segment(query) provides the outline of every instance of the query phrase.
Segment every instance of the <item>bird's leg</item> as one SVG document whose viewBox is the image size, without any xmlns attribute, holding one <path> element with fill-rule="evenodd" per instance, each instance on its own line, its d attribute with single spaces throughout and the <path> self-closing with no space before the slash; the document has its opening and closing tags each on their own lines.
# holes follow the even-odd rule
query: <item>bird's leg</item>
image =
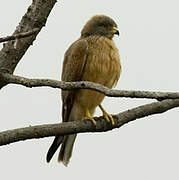
<svg viewBox="0 0 179 180">
<path fill-rule="evenodd" d="M 102 106 L 100 103 L 99 107 L 101 110 L 103 114 L 104 118 L 105 119 L 109 122 L 113 123 L 112 124 L 112 125 L 116 124 L 114 122 L 113 116 L 112 118 L 112 115 L 108 114 Z"/>
<path fill-rule="evenodd" d="M 86 111 L 86 118 L 90 119 L 95 126 L 96 126 L 96 122 L 94 118 L 92 117 L 88 109 Z"/>
</svg>

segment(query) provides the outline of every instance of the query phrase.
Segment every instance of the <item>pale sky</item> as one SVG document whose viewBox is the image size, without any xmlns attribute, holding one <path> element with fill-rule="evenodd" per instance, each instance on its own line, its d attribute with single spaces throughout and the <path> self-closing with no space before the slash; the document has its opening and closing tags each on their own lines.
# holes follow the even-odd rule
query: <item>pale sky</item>
<svg viewBox="0 0 179 180">
<path fill-rule="evenodd" d="M 178 51 L 179 33 L 179 24 L 178 19 L 179 15 L 178 6 L 178 1 L 172 0 L 168 1 L 158 0 L 137 0 L 133 1 L 129 0 L 121 1 L 113 0 L 107 1 L 83 0 L 73 1 L 67 0 L 57 2 L 49 17 L 46 25 L 40 33 L 36 40 L 26 53 L 16 69 L 15 74 L 31 78 L 48 78 L 60 80 L 63 58 L 65 51 L 73 41 L 79 38 L 81 29 L 87 20 L 92 16 L 98 14 L 104 14 L 109 16 L 115 20 L 118 25 L 120 32 L 120 37 L 115 37 L 114 39 L 120 53 L 122 66 L 122 73 L 116 89 L 164 91 L 179 91 L 178 80 L 179 55 Z M 135 121 L 124 126 L 119 129 L 104 133 L 87 133 L 78 135 L 73 152 L 70 164 L 67 168 L 57 162 L 58 153 L 56 153 L 51 163 L 47 164 L 45 159 L 47 151 L 54 137 L 35 140 L 30 140 L 0 147 L 0 159 L 1 179 L 71 179 L 101 179 L 105 180 L 109 179 L 136 180 L 166 180 L 170 179 L 175 180 L 179 180 L 178 166 L 179 168 L 179 147 L 178 143 L 179 131 L 179 110 L 177 108 L 161 115 L 155 115 Z M 34 88 L 30 89 L 17 85 L 9 85 L 0 90 L 0 99 L 1 121 L 0 131 L 32 125 L 36 125 L 61 122 L 61 101 L 60 90 L 49 88 Z M 18 1 L 7 0 L 1 2 L 0 9 L 0 37 L 11 35 L 27 8 L 31 3 L 31 1 L 18 0 Z M 106 98 L 103 104 L 109 113 L 117 113 L 147 103 L 153 102 L 154 100 L 135 99 L 123 98 Z M 100 115 L 100 111 L 97 108 L 96 115 Z"/>
</svg>

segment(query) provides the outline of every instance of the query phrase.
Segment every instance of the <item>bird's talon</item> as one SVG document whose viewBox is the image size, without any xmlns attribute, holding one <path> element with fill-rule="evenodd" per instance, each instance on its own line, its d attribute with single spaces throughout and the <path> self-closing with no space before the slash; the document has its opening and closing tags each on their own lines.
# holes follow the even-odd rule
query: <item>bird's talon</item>
<svg viewBox="0 0 179 180">
<path fill-rule="evenodd" d="M 107 114 L 103 114 L 105 120 L 109 122 L 110 122 L 110 120 Z"/>
<path fill-rule="evenodd" d="M 95 126 L 96 126 L 96 122 L 94 118 L 93 118 L 88 110 L 86 112 L 86 118 L 90 120 L 93 124 Z"/>
<path fill-rule="evenodd" d="M 94 118 L 89 118 L 92 122 L 94 126 L 96 126 L 96 122 Z"/>
<path fill-rule="evenodd" d="M 114 122 L 114 120 L 112 116 L 113 115 L 107 114 L 105 114 L 104 117 L 107 121 L 112 123 L 112 125 L 116 124 Z"/>
<path fill-rule="evenodd" d="M 113 115 L 108 114 L 105 110 L 100 104 L 99 106 L 102 111 L 104 118 L 107 122 L 111 122 L 113 126 L 115 124 L 114 121 L 113 117 L 111 116 Z"/>
<path fill-rule="evenodd" d="M 109 114 L 110 120 L 113 126 L 114 125 L 115 125 L 114 119 L 113 119 L 112 115 Z"/>
</svg>

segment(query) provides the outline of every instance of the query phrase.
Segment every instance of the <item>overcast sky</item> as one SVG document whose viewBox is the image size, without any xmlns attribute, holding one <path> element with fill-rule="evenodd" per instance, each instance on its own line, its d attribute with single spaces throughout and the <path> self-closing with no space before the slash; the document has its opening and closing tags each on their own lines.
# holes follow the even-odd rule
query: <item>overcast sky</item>
<svg viewBox="0 0 179 180">
<path fill-rule="evenodd" d="M 67 0 L 57 2 L 49 17 L 46 25 L 40 33 L 36 40 L 23 57 L 15 70 L 14 74 L 32 78 L 50 78 L 60 80 L 63 58 L 65 51 L 73 41 L 79 38 L 81 29 L 87 20 L 92 16 L 98 14 L 104 14 L 113 18 L 118 25 L 120 32 L 120 37 L 114 37 L 115 41 L 120 53 L 122 66 L 122 73 L 116 89 L 166 91 L 179 91 L 178 80 L 179 55 L 178 51 L 179 43 L 178 1 L 172 0 L 152 0 L 148 1 L 144 0 L 117 0 L 112 0 L 108 1 L 100 0 L 79 0 L 73 1 Z M 70 179 L 72 178 L 80 180 L 85 179 L 101 179 L 105 180 L 109 179 L 136 180 L 166 180 L 170 179 L 175 180 L 179 180 L 178 166 L 179 168 L 179 140 L 179 109 L 175 109 L 161 115 L 156 115 L 135 121 L 124 126 L 119 129 L 104 133 L 92 133 L 80 134 L 77 139 L 75 145 L 72 158 L 68 168 L 57 162 L 57 152 L 50 164 L 47 164 L 45 159 L 47 151 L 54 137 L 35 140 L 31 140 L 0 147 L 0 166 L 2 179 Z M 60 90 L 49 88 L 36 88 L 30 89 L 16 85 L 9 85 L 0 90 L 0 107 L 1 121 L 0 131 L 32 125 L 44 124 L 61 122 L 61 101 Z M 27 8 L 31 3 L 31 1 L 18 0 L 18 1 L 7 0 L 0 3 L 0 37 L 11 35 Z M 146 104 L 154 100 L 140 100 L 124 98 L 106 98 L 103 104 L 109 113 L 117 113 L 139 105 Z M 95 115 L 100 115 L 98 108 Z"/>
</svg>

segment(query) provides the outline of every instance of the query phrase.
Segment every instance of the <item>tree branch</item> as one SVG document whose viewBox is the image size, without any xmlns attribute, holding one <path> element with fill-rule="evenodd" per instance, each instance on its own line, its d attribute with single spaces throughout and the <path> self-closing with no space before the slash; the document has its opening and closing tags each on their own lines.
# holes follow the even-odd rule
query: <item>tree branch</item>
<svg viewBox="0 0 179 180">
<path fill-rule="evenodd" d="M 102 117 L 94 118 L 97 122 L 96 126 L 93 125 L 92 122 L 86 119 L 86 120 L 70 122 L 66 122 L 59 124 L 51 124 L 35 126 L 5 131 L 0 133 L 0 144 L 1 146 L 19 141 L 36 138 L 41 138 L 58 135 L 64 135 L 76 133 L 95 132 L 102 132 L 111 130 L 115 128 L 118 128 L 127 123 L 135 120 L 149 115 L 161 113 L 166 112 L 166 111 L 179 106 L 179 102 L 178 98 L 177 100 L 167 99 L 169 100 L 164 100 L 160 102 L 156 102 L 141 106 L 123 112 L 113 116 L 115 123 L 114 127 L 106 121 Z"/>
<path fill-rule="evenodd" d="M 23 17 L 22 18 L 20 22 L 12 36 L 17 36 L 15 35 L 27 32 L 32 31 L 37 28 L 40 30 L 38 31 L 32 35 L 22 39 L 18 39 L 18 41 L 8 41 L 7 43 L 3 44 L 3 48 L 0 52 L 0 72 L 7 72 L 12 74 L 14 71 L 16 66 L 29 47 L 33 42 L 35 39 L 37 35 L 45 24 L 48 16 L 52 9 L 56 1 L 57 0 L 33 0 L 27 11 Z M 5 84 L 0 83 L 1 88 Z"/>
<path fill-rule="evenodd" d="M 7 84 L 11 83 L 12 84 L 17 84 L 22 85 L 28 87 L 46 87 L 59 88 L 64 90 L 81 89 L 92 89 L 102 93 L 110 97 L 116 97 L 145 98 L 155 99 L 159 100 L 170 99 L 179 99 L 179 93 L 177 92 L 162 92 L 142 91 L 134 91 L 120 90 L 116 90 L 110 89 L 102 85 L 96 83 L 84 81 L 78 82 L 64 82 L 55 80 L 47 79 L 30 79 L 18 76 L 13 75 L 6 73 L 0 73 L 0 81 L 5 83 Z"/>
<path fill-rule="evenodd" d="M 35 28 L 30 31 L 22 33 L 17 34 L 10 36 L 0 38 L 0 43 L 7 41 L 14 40 L 22 38 L 28 37 L 38 32 L 40 30 L 37 28 Z"/>
</svg>

